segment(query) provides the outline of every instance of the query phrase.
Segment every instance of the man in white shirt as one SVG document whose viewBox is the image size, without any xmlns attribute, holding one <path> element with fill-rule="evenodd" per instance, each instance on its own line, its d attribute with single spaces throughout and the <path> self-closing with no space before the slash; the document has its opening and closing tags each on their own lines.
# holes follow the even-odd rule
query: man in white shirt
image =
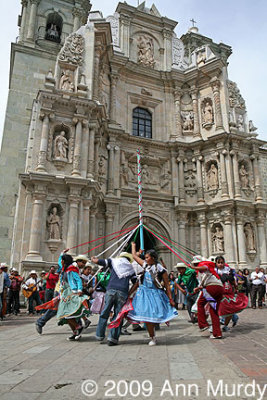
<svg viewBox="0 0 267 400">
<path fill-rule="evenodd" d="M 259 267 L 256 267 L 255 271 L 251 273 L 250 279 L 252 283 L 251 295 L 252 303 L 252 309 L 256 309 L 256 301 L 258 295 L 258 308 L 261 309 L 262 309 L 262 287 L 264 276 L 265 275 L 261 272 Z"/>
<path fill-rule="evenodd" d="M 26 290 L 28 293 L 28 312 L 31 317 L 34 313 L 34 311 L 33 302 L 35 301 L 37 306 L 41 304 L 41 302 L 39 294 L 39 282 L 37 276 L 37 274 L 35 270 L 30 271 L 30 275 L 22 286 L 22 288 Z"/>
</svg>

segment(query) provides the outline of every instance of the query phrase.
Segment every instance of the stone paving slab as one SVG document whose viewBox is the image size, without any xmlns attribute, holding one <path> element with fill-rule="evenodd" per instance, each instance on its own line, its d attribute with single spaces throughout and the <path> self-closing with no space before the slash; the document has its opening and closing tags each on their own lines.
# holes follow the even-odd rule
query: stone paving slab
<svg viewBox="0 0 267 400">
<path fill-rule="evenodd" d="M 241 391 L 230 396 L 236 389 L 232 384 L 259 384 L 261 389 L 267 381 L 267 325 L 266 320 L 267 310 L 253 310 L 249 309 L 240 314 L 240 323 L 224 336 L 224 340 L 210 341 L 208 332 L 200 333 L 197 326 L 187 323 L 187 312 L 179 311 L 179 317 L 172 321 L 169 328 L 163 325 L 157 333 L 158 346 L 148 347 L 148 338 L 146 332 L 133 332 L 131 336 L 121 336 L 120 345 L 112 347 L 97 342 L 94 338 L 98 316 L 92 316 L 92 323 L 79 342 L 67 342 L 69 331 L 68 326 L 58 327 L 55 319 L 51 320 L 44 329 L 43 335 L 37 335 L 34 324 L 36 319 L 25 316 L 5 320 L 0 327 L 0 399 L 31 400 L 84 399 L 88 398 L 81 390 L 82 383 L 86 389 L 89 380 L 94 380 L 98 386 L 98 392 L 89 398 L 102 400 L 107 398 L 124 399 L 171 399 L 175 398 L 195 400 L 213 399 L 217 400 L 236 399 L 260 399 L 259 393 L 255 392 L 255 396 L 250 396 Z M 150 397 L 147 391 L 149 385 L 154 386 Z M 207 383 L 211 380 L 212 390 L 208 393 Z M 130 388 L 135 389 L 131 396 Z M 263 399 L 267 398 L 267 389 Z M 220 379 L 224 386 L 220 387 Z M 112 379 L 115 383 L 112 388 Z"/>
</svg>

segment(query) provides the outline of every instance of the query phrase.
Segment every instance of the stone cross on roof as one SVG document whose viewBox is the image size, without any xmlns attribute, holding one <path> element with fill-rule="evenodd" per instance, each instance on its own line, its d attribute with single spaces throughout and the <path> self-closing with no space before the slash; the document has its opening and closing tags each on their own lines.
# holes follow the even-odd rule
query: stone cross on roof
<svg viewBox="0 0 267 400">
<path fill-rule="evenodd" d="M 196 24 L 196 20 L 195 22 L 194 18 L 193 18 L 189 21 L 192 22 L 193 28 L 195 25 L 193 24 Z"/>
</svg>

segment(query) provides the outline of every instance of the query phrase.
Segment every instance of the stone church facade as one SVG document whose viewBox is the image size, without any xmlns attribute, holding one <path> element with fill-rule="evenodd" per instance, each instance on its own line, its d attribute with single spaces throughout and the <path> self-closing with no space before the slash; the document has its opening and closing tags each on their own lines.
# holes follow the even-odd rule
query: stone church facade
<svg viewBox="0 0 267 400">
<path fill-rule="evenodd" d="M 241 267 L 267 266 L 266 235 L 267 187 L 267 155 L 264 142 L 258 139 L 254 125 L 248 118 L 245 102 L 236 84 L 228 79 L 227 64 L 232 48 L 222 43 L 217 44 L 193 27 L 179 39 L 174 32 L 177 22 L 162 16 L 154 5 L 148 9 L 143 2 L 138 8 L 119 2 L 115 14 L 105 19 L 100 12 L 91 12 L 91 3 L 86 0 L 22 0 L 22 12 L 19 19 L 20 33 L 17 43 L 12 44 L 10 86 L 0 164 L 1 188 L 1 260 L 8 262 L 24 271 L 34 268 L 40 270 L 56 261 L 61 250 L 134 225 L 138 223 L 136 151 L 139 147 L 142 156 L 144 212 L 145 223 L 167 238 L 171 238 L 205 256 L 223 254 L 230 265 Z M 154 243 L 170 268 L 178 261 L 159 243 Z M 86 245 L 71 251 L 85 252 L 90 249 Z M 107 240 L 98 251 L 109 244 Z"/>
</svg>

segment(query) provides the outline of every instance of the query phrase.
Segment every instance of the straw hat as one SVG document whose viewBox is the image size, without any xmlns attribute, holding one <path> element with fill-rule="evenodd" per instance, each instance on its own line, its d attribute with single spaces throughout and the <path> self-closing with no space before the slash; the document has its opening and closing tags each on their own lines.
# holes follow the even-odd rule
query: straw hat
<svg viewBox="0 0 267 400">
<path fill-rule="evenodd" d="M 8 268 L 8 265 L 5 263 L 1 263 L 0 266 L 1 269 Z"/>
<path fill-rule="evenodd" d="M 211 261 L 215 263 L 216 256 L 210 256 L 208 259 L 208 261 Z"/>
<path fill-rule="evenodd" d="M 89 267 L 93 268 L 93 264 L 89 261 L 85 264 L 85 268 L 88 267 Z"/>
<path fill-rule="evenodd" d="M 84 261 L 89 262 L 89 259 L 84 255 L 83 254 L 76 256 L 74 259 L 74 261 L 77 261 L 75 262 L 80 261 Z"/>
<path fill-rule="evenodd" d="M 193 258 L 191 263 L 193 264 L 197 264 L 201 262 L 202 261 L 204 261 L 204 258 L 200 255 L 195 255 Z"/>
<path fill-rule="evenodd" d="M 184 263 L 177 263 L 176 267 L 177 269 L 182 268 L 187 268 L 187 265 Z"/>
<path fill-rule="evenodd" d="M 127 252 L 122 252 L 121 254 L 120 252 L 119 258 L 123 258 L 123 257 L 128 259 L 131 264 L 133 262 L 133 258 L 132 254 L 131 254 Z"/>
<path fill-rule="evenodd" d="M 37 275 L 37 272 L 34 270 L 33 269 L 30 273 L 30 275 L 34 274 Z"/>
</svg>

